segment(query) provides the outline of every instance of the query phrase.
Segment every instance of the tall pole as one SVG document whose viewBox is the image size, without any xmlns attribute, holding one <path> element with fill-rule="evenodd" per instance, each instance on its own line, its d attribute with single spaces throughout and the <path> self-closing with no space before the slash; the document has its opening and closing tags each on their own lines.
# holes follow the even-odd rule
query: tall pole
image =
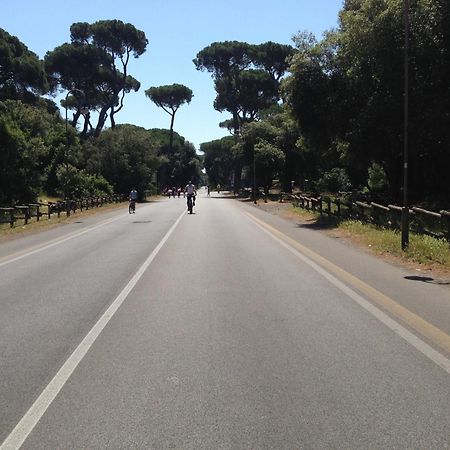
<svg viewBox="0 0 450 450">
<path fill-rule="evenodd" d="M 409 243 L 409 217 L 408 194 L 408 137 L 409 93 L 409 0 L 404 0 L 403 4 L 404 8 L 404 34 L 405 38 L 404 47 L 404 138 L 403 161 L 403 200 L 401 222 L 401 245 L 403 251 L 407 250 Z"/>
<path fill-rule="evenodd" d="M 65 100 L 65 128 L 66 140 L 66 144 L 65 161 L 67 165 L 67 157 L 69 144 L 68 127 L 68 110 L 67 105 L 68 97 L 71 93 L 73 91 L 69 90 L 66 95 Z"/>
<path fill-rule="evenodd" d="M 256 193 L 256 163 L 255 154 L 255 150 L 253 147 L 253 200 L 254 204 L 257 204 Z"/>
<path fill-rule="evenodd" d="M 68 167 L 68 159 L 69 145 L 68 124 L 68 110 L 67 105 L 68 97 L 72 92 L 73 91 L 69 90 L 66 95 L 65 100 L 65 125 L 66 143 L 64 155 L 64 163 L 67 171 Z M 64 183 L 64 200 L 67 200 L 67 186 L 65 182 Z M 67 213 L 69 214 L 70 208 L 66 205 L 67 209 Z M 66 174 L 67 177 L 67 172 Z"/>
</svg>

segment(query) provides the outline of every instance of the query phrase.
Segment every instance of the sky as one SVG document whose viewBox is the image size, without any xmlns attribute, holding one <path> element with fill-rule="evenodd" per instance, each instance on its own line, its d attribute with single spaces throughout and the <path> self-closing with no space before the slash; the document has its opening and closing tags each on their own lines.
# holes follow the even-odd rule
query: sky
<svg viewBox="0 0 450 450">
<path fill-rule="evenodd" d="M 224 1 L 206 0 L 79 0 L 75 2 L 64 0 L 0 0 L 0 28 L 15 36 L 42 59 L 47 52 L 62 44 L 70 41 L 70 25 L 76 22 L 92 23 L 99 20 L 118 19 L 131 24 L 145 33 L 149 42 L 146 52 L 137 59 L 131 59 L 128 68 L 129 73 L 141 83 L 140 91 L 127 94 L 123 110 L 115 116 L 117 123 L 129 123 L 147 128 L 170 128 L 170 116 L 151 102 L 145 95 L 145 90 L 153 86 L 169 85 L 175 83 L 187 85 L 193 92 L 194 96 L 190 104 L 181 106 L 175 117 L 174 130 L 196 146 L 198 151 L 201 143 L 227 136 L 227 130 L 219 127 L 219 123 L 229 118 L 228 112 L 220 113 L 213 108 L 215 93 L 211 73 L 198 71 L 192 61 L 200 50 L 215 42 L 236 40 L 256 44 L 272 41 L 277 43 L 293 45 L 292 37 L 300 31 L 311 31 L 319 40 L 325 31 L 338 26 L 338 13 L 343 4 L 343 0 L 228 0 Z"/>
</svg>

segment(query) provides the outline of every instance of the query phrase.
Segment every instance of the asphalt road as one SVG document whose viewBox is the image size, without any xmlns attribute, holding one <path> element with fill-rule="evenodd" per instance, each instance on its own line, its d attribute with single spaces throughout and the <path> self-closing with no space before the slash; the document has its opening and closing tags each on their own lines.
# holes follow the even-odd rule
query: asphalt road
<svg viewBox="0 0 450 450">
<path fill-rule="evenodd" d="M 314 230 L 306 229 L 229 198 L 200 194 L 193 216 L 186 213 L 184 200 L 176 198 L 139 206 L 134 216 L 120 210 L 88 217 L 68 225 L 0 245 L 0 443 L 0 449 L 394 449 L 450 449 L 450 289 L 384 263 Z"/>
</svg>

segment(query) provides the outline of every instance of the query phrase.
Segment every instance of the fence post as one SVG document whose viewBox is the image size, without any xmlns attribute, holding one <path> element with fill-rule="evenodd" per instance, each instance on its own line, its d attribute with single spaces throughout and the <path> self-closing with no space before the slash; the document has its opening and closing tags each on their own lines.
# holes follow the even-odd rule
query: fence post
<svg viewBox="0 0 450 450">
<path fill-rule="evenodd" d="M 375 223 L 379 225 L 383 225 L 381 217 L 383 213 L 384 212 L 387 217 L 387 224 L 390 225 L 389 215 L 391 210 L 387 207 L 374 202 L 369 203 L 373 208 L 373 212 L 372 214 L 374 222 Z"/>
<path fill-rule="evenodd" d="M 319 214 L 321 215 L 323 214 L 323 210 L 322 197 L 320 196 L 316 199 L 318 200 L 319 208 Z"/>
<path fill-rule="evenodd" d="M 331 215 L 331 201 L 330 197 L 326 197 L 325 200 L 327 207 L 327 211 L 328 215 Z"/>
</svg>

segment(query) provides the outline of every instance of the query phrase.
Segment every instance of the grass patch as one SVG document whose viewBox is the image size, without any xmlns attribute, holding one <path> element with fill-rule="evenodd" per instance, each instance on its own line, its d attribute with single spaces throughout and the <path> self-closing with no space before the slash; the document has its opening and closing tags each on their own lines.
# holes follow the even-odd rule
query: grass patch
<svg viewBox="0 0 450 450">
<path fill-rule="evenodd" d="M 380 254 L 388 254 L 396 257 L 406 262 L 412 262 L 425 265 L 429 265 L 446 271 L 450 271 L 450 245 L 448 241 L 410 232 L 409 239 L 409 247 L 407 251 L 403 252 L 401 248 L 401 235 L 400 231 L 389 229 L 355 220 L 347 220 L 341 221 L 337 218 L 332 216 L 322 215 L 313 211 L 308 211 L 294 206 L 292 210 L 299 216 L 308 221 L 312 221 L 322 228 L 335 229 L 342 231 L 350 238 L 356 241 L 363 246 L 370 247 L 373 252 Z"/>
<path fill-rule="evenodd" d="M 338 228 L 343 230 L 356 237 L 364 244 L 371 247 L 375 251 L 381 253 L 388 253 L 395 256 L 422 264 L 438 264 L 450 270 L 450 247 L 448 242 L 444 239 L 438 239 L 425 235 L 419 235 L 414 233 L 410 233 L 409 240 L 409 247 L 407 251 L 403 252 L 401 248 L 401 235 L 400 231 L 384 229 L 373 225 L 363 223 L 359 221 L 353 221 L 347 220 L 338 225 Z"/>
<path fill-rule="evenodd" d="M 41 194 L 39 197 L 39 202 L 47 203 L 50 202 L 56 202 L 62 200 L 62 199 L 58 197 L 52 196 L 45 194 Z"/>
</svg>

